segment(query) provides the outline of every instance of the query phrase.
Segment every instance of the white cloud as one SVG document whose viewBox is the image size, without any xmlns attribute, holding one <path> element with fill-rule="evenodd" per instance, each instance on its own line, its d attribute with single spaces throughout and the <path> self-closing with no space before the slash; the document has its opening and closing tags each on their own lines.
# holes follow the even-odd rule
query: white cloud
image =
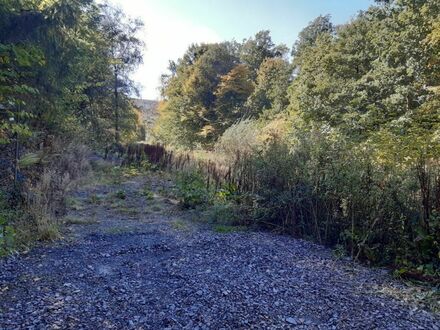
<svg viewBox="0 0 440 330">
<path fill-rule="evenodd" d="M 134 80 L 143 86 L 141 93 L 143 98 L 152 99 L 157 99 L 159 95 L 158 89 L 161 75 L 167 71 L 169 60 L 175 60 L 181 57 L 190 44 L 194 43 L 209 42 L 217 42 L 222 39 L 216 32 L 204 26 L 199 26 L 179 16 L 175 13 L 166 12 L 162 9 L 155 6 L 148 0 L 112 0 L 111 2 L 123 8 L 126 13 L 132 17 L 141 18 L 145 24 L 145 28 L 141 36 L 145 42 L 146 46 L 144 57 L 144 63 L 133 76 Z"/>
</svg>

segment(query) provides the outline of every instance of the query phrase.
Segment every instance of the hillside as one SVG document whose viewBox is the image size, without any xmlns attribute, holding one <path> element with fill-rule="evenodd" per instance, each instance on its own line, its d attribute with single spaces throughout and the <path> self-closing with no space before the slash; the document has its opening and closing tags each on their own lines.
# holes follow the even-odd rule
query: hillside
<svg viewBox="0 0 440 330">
<path fill-rule="evenodd" d="M 146 128 L 146 132 L 147 138 L 147 140 L 150 134 L 149 133 L 154 125 L 159 115 L 157 110 L 158 104 L 159 102 L 154 100 L 140 99 L 132 99 L 133 104 L 135 107 L 141 111 Z"/>
</svg>

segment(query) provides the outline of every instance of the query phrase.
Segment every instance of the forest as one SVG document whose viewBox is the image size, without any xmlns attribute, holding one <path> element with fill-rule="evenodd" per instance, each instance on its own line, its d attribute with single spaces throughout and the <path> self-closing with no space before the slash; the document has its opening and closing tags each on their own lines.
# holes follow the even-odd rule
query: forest
<svg viewBox="0 0 440 330">
<path fill-rule="evenodd" d="M 322 15 L 310 22 L 290 45 L 274 44 L 269 31 L 260 31 L 245 40 L 191 45 L 178 61 L 170 61 L 169 71 L 162 76 L 159 116 L 148 143 L 180 160 L 189 160 L 184 164 L 164 164 L 164 159 L 156 160 L 162 166 L 179 168 L 176 174 L 177 193 L 183 208 L 207 208 L 205 216 L 220 223 L 261 228 L 316 242 L 363 263 L 389 267 L 399 276 L 439 283 L 440 269 L 440 2 L 436 0 L 380 0 L 345 24 L 334 25 L 330 16 Z M 105 149 L 117 150 L 130 159 L 139 147 L 145 133 L 140 113 L 130 103 L 139 88 L 130 76 L 142 62 L 143 41 L 137 36 L 143 25 L 141 21 L 128 17 L 118 8 L 92 0 L 0 0 L 0 255 L 33 241 L 56 239 L 59 233 L 55 219 L 64 214 L 69 186 L 87 170 L 87 158 L 90 150 L 103 154 Z M 138 163 L 152 162 L 147 156 Z"/>
<path fill-rule="evenodd" d="M 36 239 L 51 239 L 57 236 L 56 219 L 64 212 L 66 193 L 70 184 L 86 169 L 87 146 L 98 151 L 111 143 L 132 142 L 142 139 L 143 129 L 139 113 L 131 106 L 130 99 L 137 91 L 136 83 L 130 79 L 130 74 L 142 61 L 142 41 L 136 37 L 143 25 L 142 21 L 130 19 L 120 9 L 90 0 L 45 1 L 35 0 L 2 0 L 0 4 L 0 203 L 0 252 L 5 253 L 12 245 L 27 243 Z"/>
</svg>

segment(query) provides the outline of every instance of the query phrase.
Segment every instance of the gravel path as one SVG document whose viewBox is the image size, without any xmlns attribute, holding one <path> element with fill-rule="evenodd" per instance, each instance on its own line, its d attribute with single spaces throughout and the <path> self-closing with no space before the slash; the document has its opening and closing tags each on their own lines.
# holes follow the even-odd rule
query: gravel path
<svg viewBox="0 0 440 330">
<path fill-rule="evenodd" d="M 140 195 L 146 179 L 136 178 L 119 186 L 103 185 L 78 190 L 74 195 L 75 204 L 70 212 L 70 224 L 65 240 L 49 246 L 40 246 L 25 255 L 0 261 L 0 329 L 261 329 L 440 329 L 440 317 L 418 309 L 378 292 L 399 290 L 399 283 L 395 282 L 382 270 L 369 269 L 343 260 L 336 260 L 328 249 L 286 236 L 255 232 L 218 233 L 188 221 L 172 202 L 156 194 L 152 200 Z M 158 191 L 164 183 L 153 180 L 152 191 Z M 118 198 L 115 192 L 122 188 L 126 193 Z"/>
</svg>

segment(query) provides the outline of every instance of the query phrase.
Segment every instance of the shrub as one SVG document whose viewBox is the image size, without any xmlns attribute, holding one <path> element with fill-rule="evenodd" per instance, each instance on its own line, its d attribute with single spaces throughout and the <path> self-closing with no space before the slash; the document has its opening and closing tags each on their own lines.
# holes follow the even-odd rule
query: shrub
<svg viewBox="0 0 440 330">
<path fill-rule="evenodd" d="M 152 200 L 154 199 L 154 195 L 153 191 L 151 191 L 149 186 L 147 186 L 149 185 L 145 186 L 141 192 L 141 195 L 145 197 L 148 200 Z"/>
<path fill-rule="evenodd" d="M 228 203 L 216 203 L 209 208 L 206 213 L 206 217 L 208 218 L 210 222 L 218 224 L 229 225 L 236 225 L 241 224 L 241 216 L 239 208 L 235 205 L 230 202 Z"/>
<path fill-rule="evenodd" d="M 373 264 L 390 265 L 399 268 L 399 275 L 427 279 L 440 277 L 440 198 L 440 164 L 436 160 L 421 153 L 416 157 L 401 159 L 385 152 L 384 146 L 368 140 L 360 142 L 326 126 L 298 129 L 286 137 L 274 135 L 257 149 L 249 149 L 246 157 L 234 157 L 224 175 L 217 175 L 224 184 L 213 196 L 213 205 L 207 213 L 212 222 L 223 224 L 249 224 L 254 222 L 269 228 L 291 233 L 296 236 L 314 240 L 325 245 L 336 246 L 340 255 L 344 249 L 352 258 Z M 232 153 L 239 148 L 239 137 L 228 152 L 226 138 L 218 144 L 224 146 L 223 151 Z M 209 171 L 205 171 L 205 182 L 210 183 Z M 203 188 L 203 182 L 198 177 L 197 185 Z"/>
<path fill-rule="evenodd" d="M 194 208 L 198 206 L 208 202 L 210 198 L 209 197 L 210 194 L 207 188 L 202 175 L 197 171 L 181 172 L 177 177 L 176 183 L 177 187 L 177 196 L 179 200 L 180 204 L 183 208 Z"/>
<path fill-rule="evenodd" d="M 215 146 L 216 151 L 225 154 L 228 158 L 233 160 L 239 156 L 244 156 L 249 155 L 259 146 L 258 137 L 258 125 L 254 120 L 248 119 L 243 119 L 238 121 L 227 129 L 219 139 Z"/>
<path fill-rule="evenodd" d="M 119 190 L 115 193 L 115 197 L 122 200 L 126 199 L 127 196 L 125 191 L 123 190 Z"/>
</svg>

